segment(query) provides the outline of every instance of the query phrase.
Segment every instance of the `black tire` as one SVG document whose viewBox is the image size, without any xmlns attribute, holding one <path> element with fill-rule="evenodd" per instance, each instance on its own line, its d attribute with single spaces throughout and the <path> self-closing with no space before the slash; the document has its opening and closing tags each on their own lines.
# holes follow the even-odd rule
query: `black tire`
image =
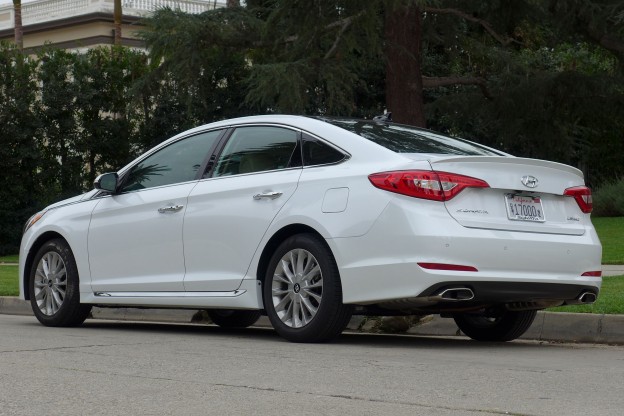
<svg viewBox="0 0 624 416">
<path fill-rule="evenodd" d="M 453 315 L 454 320 L 461 331 L 469 337 L 479 341 L 504 342 L 513 340 L 519 337 L 527 331 L 535 319 L 537 311 L 513 311 L 501 310 L 496 312 L 487 314 L 465 313 Z"/>
<path fill-rule="evenodd" d="M 336 337 L 344 330 L 350 319 L 353 308 L 342 303 L 342 288 L 338 269 L 334 257 L 325 242 L 314 234 L 298 234 L 288 238 L 276 249 L 269 263 L 263 284 L 263 298 L 265 310 L 275 330 L 284 338 L 292 342 L 322 342 L 330 340 Z M 301 267 L 310 267 L 315 270 L 317 265 L 321 272 L 310 278 L 313 284 L 321 286 L 308 286 L 309 282 L 304 279 L 301 280 L 301 285 L 273 280 L 279 267 L 283 267 L 282 258 L 294 250 L 298 253 L 303 253 Z M 286 292 L 281 299 L 288 304 L 286 297 L 298 297 L 303 300 L 289 300 L 293 305 L 297 304 L 299 309 L 293 309 L 299 312 L 292 312 L 291 324 L 283 321 L 276 310 L 273 293 L 275 284 L 277 291 Z M 306 323 L 304 316 L 307 310 L 311 315 Z M 300 316 L 299 322 L 302 326 L 297 327 L 295 316 Z M 317 272 L 309 271 L 305 276 L 312 276 Z M 313 315 L 307 305 L 311 305 L 315 310 Z M 276 295 L 275 301 L 279 303 L 280 298 Z M 286 313 L 282 308 L 279 312 Z"/>
<path fill-rule="evenodd" d="M 213 310 L 206 310 L 206 311 L 213 323 L 223 328 L 246 328 L 256 323 L 262 314 L 260 310 L 236 310 L 217 309 Z"/>
<path fill-rule="evenodd" d="M 62 239 L 55 239 L 47 242 L 39 249 L 33 261 L 29 276 L 28 287 L 31 305 L 35 316 L 44 326 L 59 327 L 69 327 L 81 325 L 90 314 L 91 305 L 80 304 L 79 276 L 74 256 L 68 244 Z M 62 259 L 62 268 L 56 267 L 54 271 L 50 267 L 51 263 L 61 264 Z M 43 268 L 38 271 L 41 262 L 42 268 L 45 263 L 50 273 L 42 272 Z M 49 298 L 51 303 L 46 303 Z M 61 270 L 58 274 L 55 270 Z"/>
</svg>

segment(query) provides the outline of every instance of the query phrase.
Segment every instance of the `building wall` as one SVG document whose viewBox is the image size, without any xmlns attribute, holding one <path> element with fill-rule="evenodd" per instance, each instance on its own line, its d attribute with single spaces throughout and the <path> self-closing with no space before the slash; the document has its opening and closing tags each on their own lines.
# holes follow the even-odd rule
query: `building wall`
<svg viewBox="0 0 624 416">
<path fill-rule="evenodd" d="M 112 45 L 114 40 L 113 0 L 38 0 L 22 5 L 23 42 L 25 50 L 33 52 L 46 44 L 65 49 L 81 49 L 101 45 Z M 200 13 L 207 10 L 225 6 L 225 0 L 122 0 L 122 44 L 134 47 L 145 47 L 137 34 L 143 29 L 139 19 L 150 14 L 158 8 L 167 7 L 193 13 Z M 0 40 L 12 42 L 14 38 L 14 25 L 13 4 L 0 5 Z"/>
</svg>

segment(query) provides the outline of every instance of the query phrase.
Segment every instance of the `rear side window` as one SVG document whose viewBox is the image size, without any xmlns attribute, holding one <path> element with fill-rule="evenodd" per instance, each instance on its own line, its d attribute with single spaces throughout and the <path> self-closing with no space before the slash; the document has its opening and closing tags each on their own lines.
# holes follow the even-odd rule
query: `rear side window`
<svg viewBox="0 0 624 416">
<path fill-rule="evenodd" d="M 365 121 L 341 119 L 324 119 L 322 120 L 342 128 L 358 135 L 397 153 L 419 153 L 461 155 L 504 155 L 500 153 L 466 140 L 449 137 L 426 130 L 404 125 L 380 123 Z"/>
<path fill-rule="evenodd" d="M 330 164 L 337 163 L 345 159 L 345 155 L 336 149 L 321 141 L 310 136 L 304 135 L 303 140 L 303 158 L 304 166 L 308 166 Z"/>
<path fill-rule="evenodd" d="M 297 147 L 299 133 L 285 128 L 266 126 L 238 127 L 232 134 L 224 148 L 217 162 L 213 176 L 224 176 L 258 172 L 281 169 L 291 167 L 291 161 Z"/>
</svg>

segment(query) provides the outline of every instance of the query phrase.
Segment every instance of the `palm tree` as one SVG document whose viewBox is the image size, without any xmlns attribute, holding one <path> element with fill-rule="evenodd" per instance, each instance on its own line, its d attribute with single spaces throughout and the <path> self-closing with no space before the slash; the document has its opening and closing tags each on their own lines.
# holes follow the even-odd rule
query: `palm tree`
<svg viewBox="0 0 624 416">
<path fill-rule="evenodd" d="M 122 5 L 121 0 L 114 0 L 114 10 L 113 14 L 114 18 L 114 45 L 121 45 L 122 39 L 122 27 L 121 29 L 122 21 Z"/>
<path fill-rule="evenodd" d="M 23 49 L 23 34 L 22 19 L 22 15 L 21 0 L 13 0 L 14 10 L 14 40 L 17 47 L 21 52 Z"/>
</svg>

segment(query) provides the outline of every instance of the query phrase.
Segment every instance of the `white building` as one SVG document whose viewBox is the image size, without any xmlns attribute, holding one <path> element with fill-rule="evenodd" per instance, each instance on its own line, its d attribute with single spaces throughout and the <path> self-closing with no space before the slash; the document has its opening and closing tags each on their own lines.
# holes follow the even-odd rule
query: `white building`
<svg viewBox="0 0 624 416">
<path fill-rule="evenodd" d="M 45 44 L 66 49 L 79 49 L 102 45 L 114 44 L 113 0 L 36 0 L 22 4 L 23 41 L 25 50 L 33 51 Z M 137 32 L 143 29 L 139 19 L 160 8 L 169 8 L 190 13 L 198 13 L 225 6 L 226 0 L 122 0 L 122 44 L 127 46 L 142 47 L 143 43 L 137 36 Z M 0 40 L 14 41 L 14 12 L 12 2 L 0 5 Z"/>
</svg>

